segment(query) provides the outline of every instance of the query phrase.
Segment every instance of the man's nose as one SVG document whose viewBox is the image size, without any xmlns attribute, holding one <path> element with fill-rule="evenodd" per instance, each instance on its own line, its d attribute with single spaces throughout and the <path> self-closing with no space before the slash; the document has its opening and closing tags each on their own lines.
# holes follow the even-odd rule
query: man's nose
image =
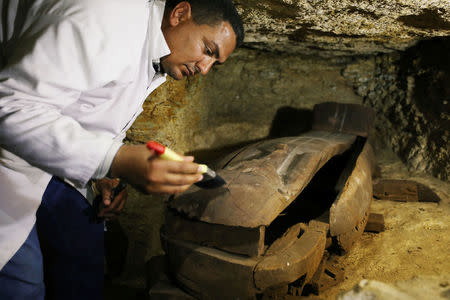
<svg viewBox="0 0 450 300">
<path fill-rule="evenodd" d="M 205 58 L 197 63 L 198 70 L 199 68 L 201 74 L 204 75 L 206 75 L 210 70 L 216 60 L 217 59 L 210 57 Z"/>
</svg>

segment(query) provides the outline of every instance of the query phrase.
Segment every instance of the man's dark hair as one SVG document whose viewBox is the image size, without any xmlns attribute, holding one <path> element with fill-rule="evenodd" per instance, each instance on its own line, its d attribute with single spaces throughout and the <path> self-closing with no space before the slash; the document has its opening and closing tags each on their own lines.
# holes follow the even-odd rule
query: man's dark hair
<svg viewBox="0 0 450 300">
<path fill-rule="evenodd" d="M 224 21 L 230 23 L 236 35 L 236 48 L 240 46 L 243 42 L 244 36 L 244 31 L 242 21 L 232 1 L 233 0 L 166 0 L 166 11 L 169 12 L 179 3 L 185 1 L 190 3 L 192 16 L 195 23 L 201 25 L 205 24 L 207 25 L 214 26 L 219 24 Z"/>
</svg>

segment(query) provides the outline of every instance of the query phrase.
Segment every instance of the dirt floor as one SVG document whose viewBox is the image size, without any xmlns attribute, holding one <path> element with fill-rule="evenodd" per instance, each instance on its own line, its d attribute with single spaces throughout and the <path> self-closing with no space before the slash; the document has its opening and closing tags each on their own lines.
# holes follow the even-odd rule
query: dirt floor
<svg viewBox="0 0 450 300">
<path fill-rule="evenodd" d="M 333 265 L 344 269 L 344 281 L 319 296 L 324 299 L 334 299 L 341 293 L 349 290 L 363 279 L 371 279 L 395 285 L 406 291 L 419 300 L 450 299 L 450 184 L 439 180 L 433 177 L 421 174 L 411 174 L 392 152 L 385 150 L 377 153 L 377 161 L 381 169 L 381 177 L 385 179 L 406 179 L 413 180 L 426 185 L 435 191 L 442 201 L 438 204 L 434 203 L 419 202 L 411 203 L 374 200 L 371 207 L 371 212 L 384 214 L 386 231 L 379 233 L 364 233 L 362 237 L 354 246 L 348 254 L 333 260 Z"/>
<path fill-rule="evenodd" d="M 450 184 L 427 175 L 410 173 L 402 162 L 389 150 L 377 151 L 377 161 L 381 169 L 381 179 L 405 179 L 414 180 L 431 188 L 442 200 L 440 204 L 421 202 L 411 203 L 384 201 L 377 200 L 372 203 L 371 212 L 380 213 L 384 215 L 386 230 L 380 233 L 364 233 L 362 237 L 346 255 L 333 257 L 332 264 L 343 270 L 344 278 L 342 282 L 318 296 L 323 300 L 334 299 L 344 292 L 350 290 L 363 279 L 375 280 L 394 285 L 414 296 L 418 300 L 450 299 Z M 123 277 L 106 284 L 105 291 L 105 299 L 147 299 L 143 289 L 145 280 L 141 274 L 134 276 L 129 269 Z M 157 239 L 158 230 L 154 229 L 151 234 Z M 135 259 L 140 261 L 139 255 L 131 255 Z"/>
</svg>

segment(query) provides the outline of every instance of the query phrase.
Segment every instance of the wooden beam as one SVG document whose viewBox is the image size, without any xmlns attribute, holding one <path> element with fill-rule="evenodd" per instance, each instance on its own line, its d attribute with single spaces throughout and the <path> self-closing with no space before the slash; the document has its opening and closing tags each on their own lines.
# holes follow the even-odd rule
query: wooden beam
<svg viewBox="0 0 450 300">
<path fill-rule="evenodd" d="M 374 199 L 379 200 L 383 200 L 403 202 L 431 202 L 440 203 L 440 198 L 430 188 L 423 184 L 414 181 L 408 180 L 397 180 L 389 179 L 387 180 L 381 180 L 374 184 L 373 189 L 373 195 Z"/>
<path fill-rule="evenodd" d="M 377 233 L 381 232 L 385 230 L 384 217 L 382 214 L 372 213 L 370 213 L 365 229 L 366 232 L 372 232 Z"/>
<path fill-rule="evenodd" d="M 330 233 L 336 243 L 339 250 L 348 251 L 356 240 L 362 235 L 369 216 L 370 205 L 372 200 L 372 168 L 373 152 L 369 143 L 365 142 L 362 150 L 359 154 L 355 153 L 355 157 L 356 161 L 349 161 L 347 166 L 337 184 L 336 189 L 340 191 L 336 199 L 330 209 Z"/>
<path fill-rule="evenodd" d="M 195 243 L 202 246 L 217 248 L 223 250 L 233 253 L 250 256 L 261 256 L 264 252 L 264 243 L 265 227 L 261 226 L 254 228 L 237 227 L 214 224 L 189 219 L 169 209 L 166 214 L 165 231 L 168 237 Z"/>
</svg>

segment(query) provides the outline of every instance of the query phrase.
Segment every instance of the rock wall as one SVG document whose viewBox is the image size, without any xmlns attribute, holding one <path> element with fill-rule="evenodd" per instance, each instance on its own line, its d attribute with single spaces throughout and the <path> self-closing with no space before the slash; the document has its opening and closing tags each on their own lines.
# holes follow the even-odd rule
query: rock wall
<svg viewBox="0 0 450 300">
<path fill-rule="evenodd" d="M 364 98 L 364 103 L 375 108 L 377 112 L 376 127 L 376 136 L 380 145 L 386 145 L 392 148 L 406 164 L 412 172 L 426 172 L 443 180 L 448 180 L 450 173 L 449 133 L 450 125 L 450 55 L 450 38 L 441 38 L 421 42 L 405 51 L 386 55 L 379 55 L 368 58 L 358 59 L 343 70 L 343 75 L 351 81 L 355 87 L 355 92 Z"/>
<path fill-rule="evenodd" d="M 417 0 L 365 0 L 359 1 L 351 0 L 235 0 L 245 21 L 247 35 L 246 45 L 252 48 L 284 52 L 313 54 L 323 56 L 361 55 L 379 53 L 388 53 L 394 50 L 404 50 L 422 39 L 449 35 L 450 27 L 450 1 L 432 0 L 427 1 Z"/>
</svg>

